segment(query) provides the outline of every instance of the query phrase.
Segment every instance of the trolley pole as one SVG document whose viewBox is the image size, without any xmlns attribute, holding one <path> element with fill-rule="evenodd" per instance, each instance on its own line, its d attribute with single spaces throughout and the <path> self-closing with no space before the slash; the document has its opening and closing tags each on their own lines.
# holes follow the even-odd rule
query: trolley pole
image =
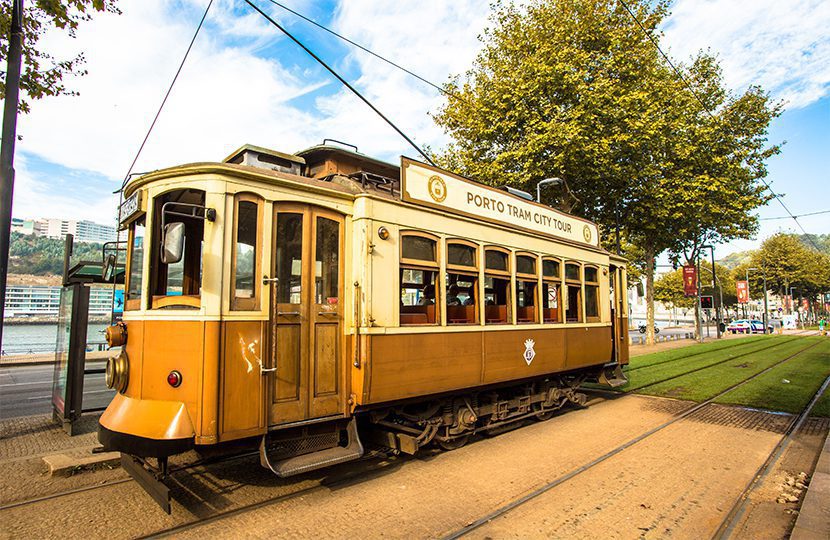
<svg viewBox="0 0 830 540">
<path fill-rule="evenodd" d="M 4 113 L 2 128 L 2 143 L 0 143 L 0 345 L 3 337 L 2 328 L 4 319 L 11 225 L 11 218 L 15 170 L 13 165 L 16 136 L 16 128 L 19 99 L 19 86 L 21 70 L 23 0 L 13 0 L 6 73 Z"/>
</svg>

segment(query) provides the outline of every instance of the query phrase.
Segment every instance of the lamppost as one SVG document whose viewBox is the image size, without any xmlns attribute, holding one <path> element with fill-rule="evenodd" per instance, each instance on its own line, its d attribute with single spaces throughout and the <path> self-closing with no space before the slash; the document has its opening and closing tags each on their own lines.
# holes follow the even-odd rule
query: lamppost
<svg viewBox="0 0 830 540">
<path fill-rule="evenodd" d="M 563 183 L 563 179 L 556 177 L 552 177 L 550 178 L 544 179 L 538 182 L 536 188 L 536 202 L 541 203 L 540 193 L 542 185 L 559 185 Z"/>
<path fill-rule="evenodd" d="M 768 327 L 768 303 L 767 288 L 765 272 L 765 266 L 760 269 L 762 272 L 763 281 L 764 297 L 764 310 L 763 317 L 764 331 L 766 334 Z M 749 271 L 758 271 L 758 268 L 753 267 L 747 269 L 747 283 L 748 281 L 748 275 Z"/>
<path fill-rule="evenodd" d="M 709 249 L 711 254 L 712 270 L 712 274 L 713 278 L 712 282 L 713 292 L 717 279 L 715 265 L 714 253 L 714 249 L 712 245 L 702 245 L 701 248 L 704 249 Z M 716 302 L 715 308 L 716 322 L 716 335 L 719 340 L 721 337 L 720 318 L 720 312 L 722 301 L 722 297 L 720 298 L 721 302 Z"/>
</svg>

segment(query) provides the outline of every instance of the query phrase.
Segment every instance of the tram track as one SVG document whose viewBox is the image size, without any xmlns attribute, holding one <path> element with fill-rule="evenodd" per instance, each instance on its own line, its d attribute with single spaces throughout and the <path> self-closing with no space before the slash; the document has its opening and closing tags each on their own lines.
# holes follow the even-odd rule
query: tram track
<svg viewBox="0 0 830 540">
<path fill-rule="evenodd" d="M 551 490 L 567 482 L 598 465 L 632 447 L 668 427 L 715 403 L 717 399 L 759 377 L 822 343 L 817 341 L 756 373 L 745 379 L 725 389 L 706 400 L 678 413 L 672 418 L 609 451 L 589 462 L 547 483 L 531 492 L 504 505 L 476 520 L 441 537 L 444 540 L 453 540 L 464 536 L 497 518 L 502 516 Z"/>
</svg>

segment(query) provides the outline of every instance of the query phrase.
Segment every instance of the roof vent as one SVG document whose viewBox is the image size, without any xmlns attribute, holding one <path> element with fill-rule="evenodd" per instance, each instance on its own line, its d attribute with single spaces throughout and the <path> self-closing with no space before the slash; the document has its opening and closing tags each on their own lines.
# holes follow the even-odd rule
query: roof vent
<svg viewBox="0 0 830 540">
<path fill-rule="evenodd" d="M 244 145 L 235 151 L 229 156 L 222 161 L 226 163 L 238 164 L 298 175 L 302 175 L 305 167 L 305 159 L 296 155 L 288 154 L 265 148 L 251 145 Z"/>
</svg>

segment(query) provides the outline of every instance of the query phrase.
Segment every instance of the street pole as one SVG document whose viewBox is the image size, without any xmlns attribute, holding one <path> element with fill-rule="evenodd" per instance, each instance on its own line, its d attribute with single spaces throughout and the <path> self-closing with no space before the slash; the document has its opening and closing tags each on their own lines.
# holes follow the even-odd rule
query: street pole
<svg viewBox="0 0 830 540">
<path fill-rule="evenodd" d="M 13 0 L 6 73 L 4 113 L 2 128 L 2 143 L 0 143 L 0 346 L 2 346 L 3 334 L 2 330 L 4 319 L 11 225 L 14 179 L 14 154 L 16 138 L 16 127 L 18 110 L 22 52 L 22 30 L 23 0 Z"/>
<path fill-rule="evenodd" d="M 721 338 L 720 321 L 720 313 L 722 301 L 722 289 L 721 292 L 721 301 L 715 304 L 716 335 L 719 340 Z M 714 292 L 714 288 L 717 281 L 716 271 L 715 267 L 714 250 L 713 246 L 709 245 L 705 245 L 701 248 L 710 248 L 712 267 L 712 282 L 713 294 Z"/>
<path fill-rule="evenodd" d="M 699 330 L 698 341 L 702 344 L 704 340 L 703 333 L 703 314 L 701 304 L 701 286 L 700 257 L 698 253 L 697 262 L 697 302 L 698 324 Z M 708 324 L 707 326 L 707 336 L 708 334 Z"/>
</svg>

